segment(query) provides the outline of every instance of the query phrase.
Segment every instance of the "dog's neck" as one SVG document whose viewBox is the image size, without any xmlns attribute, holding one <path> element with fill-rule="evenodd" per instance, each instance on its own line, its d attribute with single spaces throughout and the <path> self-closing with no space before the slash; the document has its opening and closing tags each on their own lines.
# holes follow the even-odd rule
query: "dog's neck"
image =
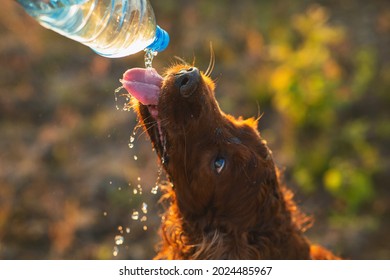
<svg viewBox="0 0 390 280">
<path fill-rule="evenodd" d="M 169 193 L 170 206 L 162 219 L 172 221 L 162 229 L 163 241 L 162 255 L 167 256 L 167 251 L 171 251 L 172 258 L 177 259 L 293 259 L 302 258 L 303 254 L 308 260 L 310 257 L 309 243 L 303 235 L 301 228 L 301 218 L 292 216 L 291 209 L 296 207 L 294 203 L 289 196 L 289 192 L 279 188 L 277 192 L 285 198 L 277 200 L 281 203 L 273 204 L 266 200 L 255 217 L 255 224 L 244 227 L 230 222 L 226 219 L 216 218 L 213 209 L 209 209 L 201 215 L 195 216 L 182 213 L 178 206 L 176 194 L 172 189 Z M 272 215 L 264 211 L 270 211 L 278 214 Z M 266 221 L 264 217 L 270 217 Z"/>
</svg>

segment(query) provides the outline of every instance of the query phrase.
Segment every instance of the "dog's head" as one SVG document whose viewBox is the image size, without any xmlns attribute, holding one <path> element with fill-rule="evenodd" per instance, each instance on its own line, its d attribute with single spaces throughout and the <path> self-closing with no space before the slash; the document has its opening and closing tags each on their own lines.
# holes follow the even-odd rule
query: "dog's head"
<svg viewBox="0 0 390 280">
<path fill-rule="evenodd" d="M 189 218 L 203 216 L 218 216 L 218 221 L 223 224 L 224 220 L 240 224 L 243 217 L 247 223 L 259 217 L 249 217 L 254 213 L 259 213 L 259 199 L 266 200 L 266 196 L 259 198 L 261 193 L 271 192 L 273 196 L 278 196 L 279 190 L 274 189 L 277 184 L 275 169 L 271 154 L 264 140 L 262 140 L 257 130 L 257 121 L 253 119 L 246 120 L 234 118 L 222 112 L 219 107 L 214 95 L 215 84 L 211 79 L 196 67 L 185 65 L 177 65 L 168 69 L 163 78 L 158 78 L 156 72 L 147 75 L 147 70 L 138 69 L 133 73 L 125 73 L 123 83 L 126 89 L 136 97 L 136 106 L 141 122 L 146 130 L 157 153 L 175 188 L 177 200 L 181 212 Z M 146 74 L 140 80 L 149 87 L 140 89 L 132 87 L 131 80 L 139 76 L 141 72 Z M 147 83 L 153 83 L 153 88 Z"/>
</svg>

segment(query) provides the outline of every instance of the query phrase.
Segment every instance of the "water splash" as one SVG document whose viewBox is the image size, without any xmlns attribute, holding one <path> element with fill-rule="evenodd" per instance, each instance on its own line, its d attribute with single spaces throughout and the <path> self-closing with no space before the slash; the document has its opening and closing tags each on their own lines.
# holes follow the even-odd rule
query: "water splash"
<svg viewBox="0 0 390 280">
<path fill-rule="evenodd" d="M 130 229 L 128 226 L 126 229 L 126 233 L 129 234 L 131 230 Z"/>
<path fill-rule="evenodd" d="M 158 52 L 157 51 L 149 50 L 151 49 L 147 49 L 146 48 L 144 57 L 145 67 L 148 68 L 152 68 L 152 65 L 153 59 L 156 55 L 157 57 Z"/>
</svg>

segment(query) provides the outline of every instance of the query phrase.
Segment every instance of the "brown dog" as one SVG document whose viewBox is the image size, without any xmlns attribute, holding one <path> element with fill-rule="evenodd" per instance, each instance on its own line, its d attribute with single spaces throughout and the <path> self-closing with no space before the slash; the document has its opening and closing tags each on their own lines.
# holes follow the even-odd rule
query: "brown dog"
<svg viewBox="0 0 390 280">
<path fill-rule="evenodd" d="M 135 108 L 144 127 L 173 186 L 166 189 L 165 198 L 169 200 L 169 206 L 163 216 L 161 229 L 162 243 L 156 259 L 338 259 L 333 254 L 319 246 L 312 245 L 303 235 L 303 229 L 309 220 L 300 213 L 293 201 L 291 192 L 281 185 L 271 152 L 257 130 L 257 121 L 253 119 L 237 119 L 222 112 L 219 107 L 214 95 L 214 83 L 208 76 L 194 67 L 186 65 L 177 65 L 170 68 L 162 78 L 154 69 L 131 69 L 124 74 L 123 85 L 135 98 Z"/>
</svg>

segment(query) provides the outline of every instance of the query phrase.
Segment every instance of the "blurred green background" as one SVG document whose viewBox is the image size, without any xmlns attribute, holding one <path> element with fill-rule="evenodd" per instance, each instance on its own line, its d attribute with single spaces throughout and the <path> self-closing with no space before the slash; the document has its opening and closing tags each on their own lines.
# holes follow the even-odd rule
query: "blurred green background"
<svg viewBox="0 0 390 280">
<path fill-rule="evenodd" d="M 390 148 L 390 5 L 388 0 L 268 1 L 223 1 L 151 0 L 159 24 L 171 34 L 170 47 L 154 59 L 154 66 L 161 74 L 178 56 L 206 70 L 210 57 L 209 43 L 212 42 L 217 61 L 212 76 L 217 82 L 217 97 L 223 110 L 237 116 L 252 117 L 261 113 L 260 130 L 274 152 L 275 161 L 284 172 L 285 181 L 294 191 L 303 210 L 316 218 L 314 226 L 306 232 L 309 238 L 326 246 L 341 256 L 351 259 L 390 259 Z M 143 53 L 120 59 L 108 59 L 97 56 L 90 49 L 43 28 L 32 19 L 13 1 L 3 1 L 0 13 L 0 259 L 148 259 L 153 256 L 159 222 L 157 201 L 160 193 L 150 193 L 156 183 L 159 171 L 154 153 L 145 135 L 138 128 L 134 113 L 122 110 L 126 99 L 118 95 L 117 101 L 113 91 L 120 86 L 119 79 L 127 68 L 143 66 Z"/>
</svg>

